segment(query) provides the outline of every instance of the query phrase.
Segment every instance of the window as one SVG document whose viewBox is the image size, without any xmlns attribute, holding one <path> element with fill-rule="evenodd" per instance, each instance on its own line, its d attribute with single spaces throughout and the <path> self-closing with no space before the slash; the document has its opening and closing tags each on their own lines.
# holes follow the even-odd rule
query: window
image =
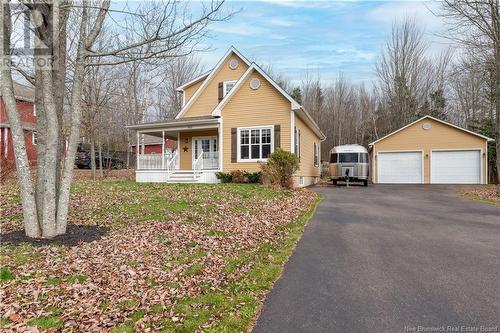
<svg viewBox="0 0 500 333">
<path fill-rule="evenodd" d="M 359 163 L 368 163 L 368 154 L 366 153 L 360 153 L 359 156 Z"/>
<path fill-rule="evenodd" d="M 330 156 L 330 163 L 337 163 L 338 155 L 336 153 L 332 153 Z"/>
<path fill-rule="evenodd" d="M 242 128 L 238 129 L 238 160 L 243 161 L 255 161 L 265 159 L 273 152 L 272 131 L 272 127 L 263 127 L 261 128 Z"/>
<path fill-rule="evenodd" d="M 299 130 L 296 126 L 294 129 L 294 153 L 299 159 L 300 157 L 300 128 Z"/>
<path fill-rule="evenodd" d="M 37 133 L 36 131 L 32 131 L 32 141 L 33 145 L 37 145 L 38 140 L 37 137 Z"/>
<path fill-rule="evenodd" d="M 358 161 L 358 153 L 343 153 L 339 154 L 339 163 L 357 163 Z"/>
<path fill-rule="evenodd" d="M 319 166 L 319 153 L 318 144 L 315 142 L 313 145 L 313 156 L 314 166 L 317 167 Z"/>
<path fill-rule="evenodd" d="M 237 81 L 227 81 L 223 83 L 223 97 L 226 96 L 235 85 Z"/>
</svg>

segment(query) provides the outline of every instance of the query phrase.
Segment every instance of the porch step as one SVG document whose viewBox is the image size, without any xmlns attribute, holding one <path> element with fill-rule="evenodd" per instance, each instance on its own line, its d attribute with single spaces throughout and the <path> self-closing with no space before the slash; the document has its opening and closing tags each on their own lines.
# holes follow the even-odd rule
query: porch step
<svg viewBox="0 0 500 333">
<path fill-rule="evenodd" d="M 167 181 L 169 183 L 197 183 L 200 177 L 196 177 L 193 170 L 179 170 L 172 173 Z"/>
</svg>

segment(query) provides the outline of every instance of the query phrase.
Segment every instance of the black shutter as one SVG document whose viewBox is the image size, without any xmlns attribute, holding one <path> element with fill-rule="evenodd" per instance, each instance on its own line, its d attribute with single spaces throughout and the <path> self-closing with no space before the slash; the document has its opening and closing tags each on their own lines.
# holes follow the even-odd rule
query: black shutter
<svg viewBox="0 0 500 333">
<path fill-rule="evenodd" d="M 231 128 L 231 163 L 236 163 L 237 161 L 237 128 Z"/>
<path fill-rule="evenodd" d="M 219 82 L 218 85 L 218 102 L 220 103 L 222 100 L 224 96 L 223 95 L 223 82 Z"/>
<path fill-rule="evenodd" d="M 280 125 L 274 125 L 274 149 L 280 148 Z"/>
</svg>

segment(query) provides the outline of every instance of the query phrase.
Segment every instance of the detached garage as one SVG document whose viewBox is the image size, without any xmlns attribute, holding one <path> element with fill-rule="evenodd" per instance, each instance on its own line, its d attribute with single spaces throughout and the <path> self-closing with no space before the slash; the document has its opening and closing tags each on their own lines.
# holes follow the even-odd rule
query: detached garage
<svg viewBox="0 0 500 333">
<path fill-rule="evenodd" d="M 487 143 L 494 140 L 489 138 L 429 116 L 426 116 L 370 144 L 372 179 L 373 183 L 445 184 L 486 184 L 488 179 L 487 170 Z"/>
</svg>

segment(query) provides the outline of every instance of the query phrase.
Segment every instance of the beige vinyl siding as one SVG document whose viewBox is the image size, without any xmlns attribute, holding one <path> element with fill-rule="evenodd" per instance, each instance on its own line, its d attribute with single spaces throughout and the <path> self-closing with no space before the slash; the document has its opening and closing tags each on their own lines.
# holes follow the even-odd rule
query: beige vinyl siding
<svg viewBox="0 0 500 333">
<path fill-rule="evenodd" d="M 374 158 L 378 152 L 389 151 L 423 151 L 424 165 L 424 184 L 430 184 L 430 178 L 431 150 L 448 149 L 452 150 L 459 149 L 482 149 L 483 181 L 487 183 L 487 163 L 485 154 L 486 144 L 486 140 L 482 138 L 445 124 L 427 118 L 420 121 L 407 128 L 402 130 L 375 144 L 374 144 L 371 157 L 374 168 L 372 174 L 374 182 L 377 182 L 377 160 Z M 422 127 L 424 123 L 430 123 L 431 128 L 425 131 Z"/>
<path fill-rule="evenodd" d="M 320 177 L 320 159 L 319 161 L 320 153 L 320 140 L 314 132 L 295 114 L 295 125 L 300 131 L 300 169 L 296 175 L 299 176 L 305 176 Z M 313 146 L 315 142 L 318 146 L 318 165 L 316 168 L 314 165 L 314 150 Z"/>
<path fill-rule="evenodd" d="M 241 87 L 236 93 L 228 102 L 222 110 L 223 128 L 223 168 L 225 172 L 233 170 L 243 170 L 255 172 L 260 170 L 257 162 L 249 162 L 231 163 L 231 128 L 235 128 L 272 125 L 280 125 L 280 134 L 281 148 L 290 151 L 291 135 L 290 127 L 291 125 L 291 104 L 284 96 L 263 77 L 258 73 L 254 71 L 243 83 Z M 258 78 L 262 85 L 256 90 L 252 90 L 249 86 L 249 82 L 254 78 Z"/>
<path fill-rule="evenodd" d="M 218 83 L 221 82 L 238 80 L 244 73 L 248 69 L 248 65 L 234 53 L 226 59 L 216 74 L 187 111 L 182 117 L 189 117 L 210 115 L 214 109 L 218 104 Z M 229 68 L 229 62 L 234 58 L 238 59 L 239 65 L 237 69 L 233 70 Z"/>
<path fill-rule="evenodd" d="M 205 80 L 201 80 L 197 82 L 184 89 L 184 102 L 187 103 L 188 103 L 189 100 L 194 94 L 204 81 Z"/>
<path fill-rule="evenodd" d="M 182 132 L 180 133 L 179 152 L 180 170 L 187 170 L 192 169 L 192 152 L 193 154 L 192 147 L 193 149 L 192 142 L 192 137 L 214 136 L 218 135 L 217 129 L 212 130 L 196 131 Z M 187 147 L 187 151 L 183 151 L 185 147 Z"/>
</svg>

